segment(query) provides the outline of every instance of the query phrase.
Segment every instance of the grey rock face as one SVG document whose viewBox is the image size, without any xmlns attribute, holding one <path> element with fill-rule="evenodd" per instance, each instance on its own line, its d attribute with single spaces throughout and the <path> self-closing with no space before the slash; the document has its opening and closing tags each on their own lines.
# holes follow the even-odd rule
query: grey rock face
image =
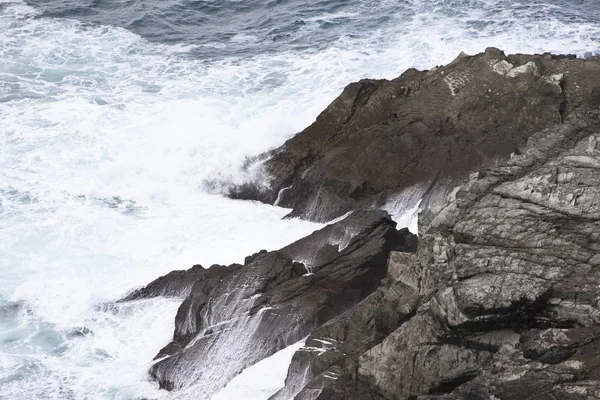
<svg viewBox="0 0 600 400">
<path fill-rule="evenodd" d="M 419 302 L 416 271 L 411 269 L 415 254 L 397 252 L 391 252 L 388 262 L 388 277 L 383 282 L 380 288 L 356 306 L 313 331 L 307 340 L 305 346 L 294 355 L 289 371 L 285 387 L 270 399 L 274 400 L 299 399 L 306 400 L 316 398 L 324 387 L 328 386 L 343 375 L 344 370 L 353 369 L 360 355 L 389 335 L 407 319 L 414 315 Z M 400 278 L 393 281 L 389 278 L 396 274 Z"/>
<path fill-rule="evenodd" d="M 258 253 L 246 259 L 246 265 L 219 269 L 211 274 L 212 268 L 203 271 L 177 313 L 173 341 L 158 354 L 150 372 L 163 388 L 173 390 L 193 388 L 193 393 L 200 398 L 208 398 L 244 369 L 281 349 L 302 339 L 315 329 L 359 302 L 374 291 L 386 275 L 387 259 L 391 250 L 416 251 L 417 238 L 406 229 L 397 232 L 394 223 L 384 211 L 357 211 L 341 221 L 327 226 L 311 235 L 277 251 Z"/>
<path fill-rule="evenodd" d="M 180 270 L 172 271 L 166 275 L 158 278 L 146 286 L 142 288 L 135 290 L 125 296 L 121 301 L 128 301 L 161 296 L 166 297 L 186 297 L 190 292 L 193 285 L 200 279 L 219 279 L 226 274 L 232 271 L 234 267 L 229 268 L 224 266 L 214 265 L 207 270 L 200 265 L 196 265 L 187 270 Z"/>
<path fill-rule="evenodd" d="M 349 85 L 337 99 L 306 129 L 270 153 L 260 157 L 265 173 L 271 180 L 268 189 L 252 183 L 231 189 L 230 195 L 235 198 L 254 199 L 293 208 L 291 215 L 317 221 L 327 221 L 359 207 L 380 207 L 400 195 L 404 204 L 412 207 L 421 197 L 423 209 L 441 203 L 453 188 L 464 182 L 470 173 L 489 167 L 509 158 L 510 154 L 522 152 L 529 137 L 536 132 L 561 122 L 576 109 L 596 110 L 600 102 L 600 59 L 594 57 L 584 60 L 569 56 L 535 55 L 506 55 L 498 49 L 491 48 L 475 56 L 461 56 L 450 64 L 427 71 L 408 70 L 395 80 L 365 80 Z"/>
<path fill-rule="evenodd" d="M 286 386 L 280 393 L 300 399 L 338 400 L 405 399 L 515 399 L 600 399 L 600 226 L 600 125 L 594 113 L 576 111 L 568 121 L 532 136 L 523 154 L 515 156 L 503 164 L 480 172 L 447 203 L 424 212 L 420 220 L 420 245 L 416 255 L 391 255 L 387 280 L 379 290 L 352 309 L 313 332 L 305 348 L 295 355 Z M 298 380 L 296 371 L 303 369 L 305 378 Z"/>
</svg>

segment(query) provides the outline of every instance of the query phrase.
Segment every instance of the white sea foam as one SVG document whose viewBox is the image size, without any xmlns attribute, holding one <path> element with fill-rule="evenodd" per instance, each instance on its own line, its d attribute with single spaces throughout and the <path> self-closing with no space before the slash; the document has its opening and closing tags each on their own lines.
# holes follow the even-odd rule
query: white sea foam
<svg viewBox="0 0 600 400">
<path fill-rule="evenodd" d="M 286 366 L 289 365 L 294 354 L 298 350 L 304 345 L 304 340 L 289 346 L 256 364 L 248 368 L 242 373 L 236 377 L 222 390 L 212 397 L 212 400 L 255 399 L 267 399 L 284 386 L 287 370 Z"/>
<path fill-rule="evenodd" d="M 582 54 L 597 52 L 600 27 L 591 23 L 568 23 L 546 10 L 547 18 L 529 18 L 517 7 L 491 12 L 497 2 L 486 0 L 469 9 L 443 11 L 447 1 L 376 1 L 381 10 L 403 9 L 399 13 L 388 12 L 390 21 L 366 32 L 350 32 L 319 52 L 292 53 L 284 50 L 240 60 L 224 59 L 210 63 L 188 57 L 193 45 L 168 46 L 149 42 L 121 28 L 83 24 L 69 19 L 45 18 L 23 2 L 0 0 L 0 225 L 0 305 L 24 299 L 29 307 L 0 323 L 0 398 L 15 399 L 51 398 L 121 399 L 164 396 L 146 376 L 149 361 L 171 336 L 177 301 L 158 299 L 117 306 L 98 307 L 168 271 L 203 264 L 240 262 L 245 256 L 263 248 L 276 249 L 320 227 L 316 224 L 279 219 L 289 210 L 247 202 L 234 202 L 206 192 L 220 192 L 220 181 L 240 182 L 246 179 L 240 168 L 246 157 L 278 145 L 311 122 L 348 82 L 369 76 L 393 78 L 409 67 L 425 68 L 450 61 L 462 50 L 472 54 L 494 45 L 510 52 L 554 51 Z M 354 11 L 324 16 L 327 21 L 361 16 L 361 5 Z M 284 375 L 290 357 L 280 357 L 269 367 Z M 231 383 L 232 394 L 250 381 L 242 379 Z M 254 399 L 265 399 L 266 391 L 258 387 Z M 250 36 L 238 35 L 233 41 L 251 40 Z M 372 11 L 374 2 L 366 0 L 363 5 Z M 306 29 L 319 29 L 316 23 L 308 23 Z M 528 5 L 531 13 L 538 3 Z"/>
<path fill-rule="evenodd" d="M 384 209 L 389 212 L 392 218 L 397 224 L 398 229 L 406 227 L 414 234 L 418 234 L 418 214 L 421 210 L 420 209 L 421 200 L 414 202 L 406 202 L 404 195 L 399 195 L 398 198 L 388 202 L 384 207 Z"/>
<path fill-rule="evenodd" d="M 98 310 L 96 304 L 112 300 L 170 270 L 190 267 L 195 263 L 232 263 L 262 248 L 275 249 L 311 232 L 320 225 L 299 221 L 281 221 L 287 210 L 252 203 L 231 201 L 205 192 L 202 181 L 217 177 L 234 180 L 244 157 L 279 143 L 275 136 L 288 132 L 294 119 L 278 116 L 278 104 L 248 107 L 260 94 L 244 96 L 242 85 L 218 80 L 221 73 L 216 66 L 212 78 L 204 65 L 166 54 L 165 46 L 150 44 L 123 29 L 85 26 L 70 20 L 20 19 L 4 15 L 0 23 L 12 36 L 0 36 L 0 51 L 7 62 L 0 65 L 0 80 L 20 86 L 14 93 L 3 89 L 0 97 L 18 95 L 24 98 L 1 102 L 2 132 L 0 139 L 1 216 L 0 223 L 0 297 L 29 302 L 32 313 L 17 317 L 16 328 L 0 322 L 2 359 L 0 378 L 6 398 L 87 398 L 91 399 L 153 397 L 162 395 L 148 379 L 147 367 L 154 354 L 170 339 L 177 302 L 158 299 L 126 308 Z M 90 332 L 73 338 L 66 333 L 81 326 Z"/>
</svg>

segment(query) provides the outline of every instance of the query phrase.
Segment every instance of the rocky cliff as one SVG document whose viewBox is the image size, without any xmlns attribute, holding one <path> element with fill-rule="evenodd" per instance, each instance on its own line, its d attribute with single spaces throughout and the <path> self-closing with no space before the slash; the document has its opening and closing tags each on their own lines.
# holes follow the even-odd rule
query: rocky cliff
<svg viewBox="0 0 600 400">
<path fill-rule="evenodd" d="M 404 204 L 408 209 L 422 199 L 422 208 L 438 204 L 458 185 L 463 183 L 471 172 L 494 165 L 523 150 L 528 137 L 543 129 L 560 123 L 577 108 L 597 107 L 600 97 L 600 61 L 596 58 L 578 59 L 573 56 L 533 55 L 506 55 L 498 49 L 490 48 L 483 53 L 473 56 L 462 55 L 448 65 L 426 71 L 408 70 L 395 80 L 365 80 L 349 85 L 337 99 L 307 128 L 278 148 L 258 158 L 269 181 L 267 188 L 257 182 L 231 188 L 230 196 L 236 198 L 255 199 L 293 209 L 290 216 L 324 222 L 357 208 L 383 207 L 390 202 Z"/>
<path fill-rule="evenodd" d="M 307 342 L 310 350 L 301 350 L 295 355 L 285 388 L 272 399 L 364 400 L 375 399 L 515 399 L 600 399 L 600 176 L 600 126 L 596 110 L 590 114 L 572 118 L 570 122 L 543 131 L 531 137 L 525 152 L 494 168 L 483 170 L 465 187 L 452 195 L 452 201 L 422 213 L 419 250 L 416 255 L 392 254 L 389 265 L 388 282 L 363 302 L 313 332 Z"/>
<path fill-rule="evenodd" d="M 308 129 L 260 159 L 272 179 L 269 188 L 253 183 L 232 189 L 232 196 L 257 199 L 293 207 L 292 215 L 323 221 L 353 209 L 352 214 L 276 252 L 263 251 L 248 257 L 243 265 L 196 267 L 186 271 L 175 271 L 130 294 L 125 300 L 156 296 L 185 296 L 177 314 L 173 339 L 156 357 L 149 373 L 167 390 L 191 389 L 199 399 L 207 399 L 244 368 L 305 337 L 306 345 L 294 354 L 284 387 L 270 400 L 412 400 L 416 399 L 493 400 L 587 400 L 600 398 L 600 190 L 600 59 L 545 55 L 506 55 L 494 48 L 475 56 L 462 55 L 449 65 L 428 71 L 410 70 L 394 81 L 363 81 L 350 85 Z M 418 239 L 406 229 L 397 230 L 387 213 L 375 210 L 401 194 L 407 206 L 422 199 Z"/>
</svg>

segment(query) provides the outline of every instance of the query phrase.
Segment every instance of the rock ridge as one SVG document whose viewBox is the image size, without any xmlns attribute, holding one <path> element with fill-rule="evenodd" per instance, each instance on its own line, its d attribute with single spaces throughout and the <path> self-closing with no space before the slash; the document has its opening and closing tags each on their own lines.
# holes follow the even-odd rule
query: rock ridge
<svg viewBox="0 0 600 400">
<path fill-rule="evenodd" d="M 483 53 L 473 56 L 463 54 L 449 64 L 426 71 L 410 69 L 392 81 L 365 79 L 347 86 L 339 97 L 307 128 L 276 149 L 258 157 L 265 176 L 269 177 L 269 186 L 254 182 L 230 188 L 230 197 L 256 200 L 293 208 L 289 216 L 324 222 L 358 208 L 385 208 L 399 201 L 407 210 L 422 200 L 421 209 L 439 204 L 457 186 L 466 182 L 469 174 L 507 160 L 512 153 L 522 153 L 528 137 L 541 130 L 561 123 L 576 110 L 587 111 L 595 109 L 600 105 L 600 57 L 579 59 L 574 56 L 536 55 L 506 55 L 496 48 L 489 48 Z"/>
<path fill-rule="evenodd" d="M 245 368 L 306 337 L 310 332 L 356 304 L 376 290 L 386 273 L 389 251 L 417 251 L 417 237 L 406 229 L 396 230 L 396 225 L 385 211 L 366 210 L 354 212 L 342 220 L 327 226 L 277 251 L 262 251 L 246 258 L 245 265 L 215 266 L 208 269 L 196 266 L 187 271 L 176 271 L 129 295 L 126 300 L 172 293 L 188 293 L 176 314 L 173 340 L 160 351 L 150 369 L 150 373 L 165 390 L 190 390 L 198 398 L 209 398 Z"/>
</svg>

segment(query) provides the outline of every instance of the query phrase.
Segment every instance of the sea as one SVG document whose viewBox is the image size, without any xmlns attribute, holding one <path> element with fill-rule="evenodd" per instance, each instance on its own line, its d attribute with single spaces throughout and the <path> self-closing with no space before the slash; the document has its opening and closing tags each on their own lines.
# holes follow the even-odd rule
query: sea
<svg viewBox="0 0 600 400">
<path fill-rule="evenodd" d="M 116 299 L 174 269 L 242 262 L 244 257 L 262 249 L 275 250 L 323 226 L 298 219 L 283 219 L 289 210 L 259 203 L 228 200 L 224 195 L 230 185 L 242 182 L 254 172 L 242 168 L 248 158 L 280 145 L 308 125 L 350 82 L 365 78 L 394 78 L 410 67 L 425 69 L 452 61 L 462 50 L 471 55 L 493 45 L 509 53 L 554 52 L 586 57 L 600 53 L 600 3 L 596 0 L 28 0 L 0 0 L 0 400 L 66 399 L 150 399 L 195 398 L 193 393 L 167 393 L 148 377 L 147 370 L 156 352 L 172 338 L 175 313 L 181 300 L 160 298 L 117 304 Z M 267 400 L 283 383 L 291 356 L 299 343 L 246 370 L 213 398 L 217 400 Z M 392 212 L 402 223 L 402 206 Z"/>
</svg>

